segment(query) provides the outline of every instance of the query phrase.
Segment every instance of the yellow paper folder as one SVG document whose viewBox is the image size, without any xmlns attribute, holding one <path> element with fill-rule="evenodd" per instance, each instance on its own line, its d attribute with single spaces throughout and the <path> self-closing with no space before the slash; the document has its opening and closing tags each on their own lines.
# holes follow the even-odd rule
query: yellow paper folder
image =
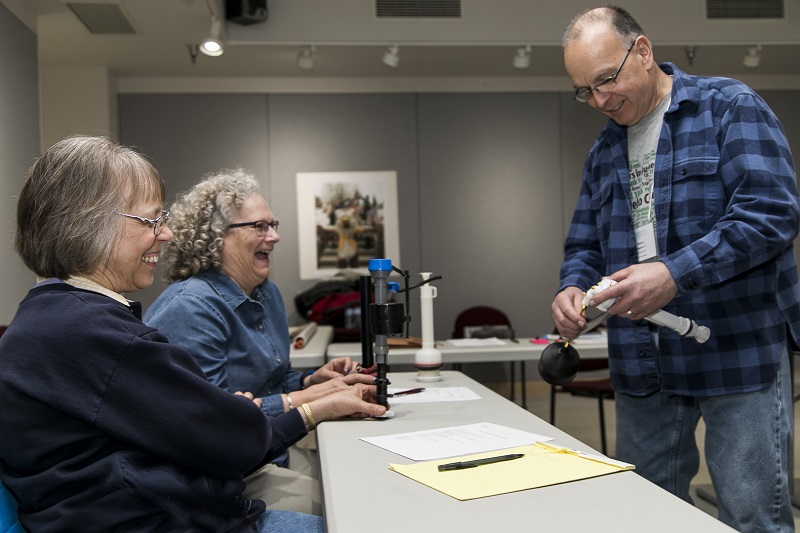
<svg viewBox="0 0 800 533">
<path fill-rule="evenodd" d="M 535 444 L 460 457 L 418 463 L 407 465 L 390 464 L 390 469 L 452 497 L 462 501 L 536 488 L 605 475 L 626 470 L 633 470 L 635 466 L 604 457 L 550 445 L 540 442 Z M 437 467 L 442 464 L 460 461 L 467 461 L 514 453 L 525 454 L 522 458 L 458 470 L 440 472 Z"/>
</svg>

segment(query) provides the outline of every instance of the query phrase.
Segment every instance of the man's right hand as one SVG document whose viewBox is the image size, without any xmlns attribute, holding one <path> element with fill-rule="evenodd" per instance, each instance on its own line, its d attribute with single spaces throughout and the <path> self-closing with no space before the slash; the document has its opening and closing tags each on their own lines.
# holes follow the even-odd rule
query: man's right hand
<svg viewBox="0 0 800 533">
<path fill-rule="evenodd" d="M 566 288 L 557 294 L 551 306 L 551 310 L 553 321 L 560 334 L 565 338 L 570 339 L 577 337 L 582 330 L 586 327 L 587 323 L 585 318 L 581 313 L 583 306 L 584 292 L 577 287 L 571 286 Z"/>
</svg>

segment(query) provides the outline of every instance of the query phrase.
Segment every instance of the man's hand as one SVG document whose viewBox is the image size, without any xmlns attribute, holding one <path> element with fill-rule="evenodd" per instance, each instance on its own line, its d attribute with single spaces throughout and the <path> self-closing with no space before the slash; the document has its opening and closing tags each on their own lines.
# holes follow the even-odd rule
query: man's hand
<svg viewBox="0 0 800 533">
<path fill-rule="evenodd" d="M 632 265 L 613 274 L 608 277 L 618 283 L 596 294 L 589 305 L 595 306 L 611 298 L 617 298 L 616 303 L 609 308 L 607 312 L 636 320 L 646 318 L 662 308 L 675 298 L 677 294 L 677 286 L 665 264 L 660 262 L 655 262 Z"/>
<path fill-rule="evenodd" d="M 551 305 L 551 310 L 553 321 L 561 335 L 568 339 L 575 338 L 586 326 L 586 319 L 581 313 L 583 305 L 584 292 L 576 287 L 572 286 L 566 288 L 556 295 L 556 297 Z"/>
</svg>

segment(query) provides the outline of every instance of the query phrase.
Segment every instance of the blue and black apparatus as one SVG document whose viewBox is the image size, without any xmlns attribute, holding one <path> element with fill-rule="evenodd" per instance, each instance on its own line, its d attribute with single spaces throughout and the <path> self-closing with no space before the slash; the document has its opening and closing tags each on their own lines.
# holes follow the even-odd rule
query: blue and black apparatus
<svg viewBox="0 0 800 533">
<path fill-rule="evenodd" d="M 366 370 L 375 367 L 376 371 L 377 398 L 375 402 L 388 407 L 388 398 L 387 387 L 390 383 L 387 377 L 388 369 L 388 337 L 408 337 L 408 328 L 411 320 L 409 294 L 411 290 L 441 278 L 441 276 L 433 276 L 416 285 L 409 287 L 409 272 L 392 266 L 391 259 L 371 259 L 368 264 L 369 276 L 361 276 L 359 281 L 361 317 L 362 368 Z M 387 281 L 392 272 L 398 273 L 404 279 L 404 288 L 400 289 L 399 283 Z M 391 293 L 405 292 L 405 303 L 391 301 Z"/>
</svg>

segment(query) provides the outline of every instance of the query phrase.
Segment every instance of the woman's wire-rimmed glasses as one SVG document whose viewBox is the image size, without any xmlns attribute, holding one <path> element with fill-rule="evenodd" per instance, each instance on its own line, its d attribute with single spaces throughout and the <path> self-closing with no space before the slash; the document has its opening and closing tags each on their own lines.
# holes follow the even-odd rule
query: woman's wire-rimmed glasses
<svg viewBox="0 0 800 533">
<path fill-rule="evenodd" d="M 268 221 L 264 220 L 259 220 L 259 221 L 236 223 L 228 225 L 226 229 L 241 227 L 251 227 L 255 229 L 257 235 L 260 237 L 266 236 L 270 228 L 274 229 L 277 234 L 279 226 L 279 220 Z"/>
<path fill-rule="evenodd" d="M 157 236 L 161 233 L 169 218 L 169 211 L 165 210 L 162 210 L 162 214 L 156 219 L 151 219 L 134 215 L 122 213 L 115 213 L 118 215 L 134 219 L 153 228 L 155 236 Z"/>
<path fill-rule="evenodd" d="M 576 89 L 574 99 L 579 102 L 586 103 L 593 97 L 593 93 L 605 93 L 610 91 L 616 86 L 616 80 L 622 69 L 636 41 L 636 38 L 629 46 L 623 59 L 615 73 L 607 78 L 601 81 L 592 87 L 580 87 Z"/>
</svg>

